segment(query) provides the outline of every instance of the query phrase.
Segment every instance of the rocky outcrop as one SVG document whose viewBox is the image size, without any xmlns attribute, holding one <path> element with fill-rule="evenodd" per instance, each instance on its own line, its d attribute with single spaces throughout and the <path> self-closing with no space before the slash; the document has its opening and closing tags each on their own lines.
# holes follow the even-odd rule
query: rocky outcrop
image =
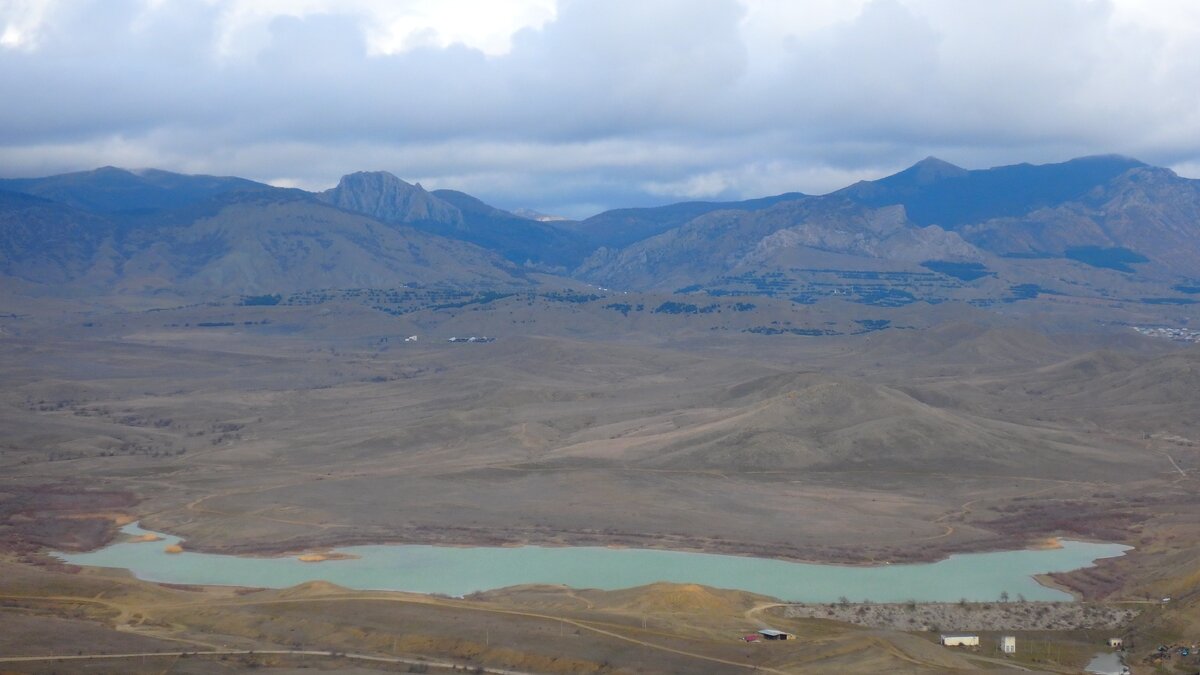
<svg viewBox="0 0 1200 675">
<path fill-rule="evenodd" d="M 429 193 L 419 184 L 410 184 L 387 172 L 359 172 L 343 176 L 337 187 L 318 194 L 319 198 L 339 208 L 367 215 L 386 223 L 397 224 L 416 224 L 435 223 L 455 226 L 463 224 L 463 215 L 458 209 Z"/>
</svg>

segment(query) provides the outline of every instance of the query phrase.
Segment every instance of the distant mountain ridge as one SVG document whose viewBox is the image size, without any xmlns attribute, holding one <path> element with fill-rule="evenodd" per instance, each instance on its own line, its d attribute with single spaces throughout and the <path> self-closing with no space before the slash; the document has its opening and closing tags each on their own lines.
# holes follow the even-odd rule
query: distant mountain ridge
<svg viewBox="0 0 1200 675">
<path fill-rule="evenodd" d="M 179 208 L 201 202 L 219 195 L 235 192 L 254 192 L 275 190 L 271 186 L 241 178 L 200 175 L 186 175 L 151 169 L 135 172 L 109 166 L 90 171 L 61 174 L 42 178 L 0 179 L 0 191 L 15 192 L 39 197 L 90 212 L 105 214 Z"/>
<path fill-rule="evenodd" d="M 1038 166 L 1023 164 L 971 171 L 931 157 L 897 173 L 816 197 L 794 192 L 738 202 L 686 202 L 658 207 L 610 210 L 582 221 L 541 221 L 496 208 L 462 191 L 425 189 L 382 171 L 349 173 L 333 188 L 317 193 L 279 188 L 235 177 L 191 176 L 155 170 L 128 171 L 111 167 L 46 177 L 0 180 L 0 274 L 45 286 L 74 285 L 77 292 L 270 292 L 321 287 L 382 287 L 411 283 L 529 285 L 529 273 L 568 275 L 600 286 L 637 290 L 780 295 L 804 304 L 835 296 L 892 304 L 957 298 L 986 303 L 1078 292 L 1180 304 L 1196 302 L 1186 290 L 1200 285 L 1200 183 L 1123 156 L 1097 156 Z"/>
<path fill-rule="evenodd" d="M 1040 165 L 1022 164 L 979 170 L 965 170 L 931 156 L 903 171 L 875 181 L 858 183 L 833 193 L 870 206 L 904 205 L 909 218 L 919 226 L 938 225 L 949 230 L 995 218 L 1020 216 L 1041 208 L 1057 205 L 1081 197 L 1093 188 L 1112 180 L 1130 170 L 1148 166 L 1137 160 L 1111 155 L 1075 159 L 1064 163 Z"/>
<path fill-rule="evenodd" d="M 66 202 L 88 203 L 114 175 L 121 184 L 137 187 L 129 201 L 139 208 L 119 210 L 113 200 L 99 202 L 109 212 L 93 212 L 27 194 L 0 191 L 0 274 L 77 293 L 164 293 L 215 295 L 292 292 L 324 288 L 382 288 L 418 284 L 449 284 L 460 287 L 529 286 L 522 272 L 496 255 L 472 245 L 342 210 L 302 191 L 252 184 L 248 191 L 239 180 L 199 190 L 185 175 L 168 181 L 156 175 L 160 189 L 143 190 L 135 174 L 121 175 L 105 170 L 91 176 L 76 174 L 65 180 L 14 184 L 43 192 L 46 184 L 68 191 Z M 166 203 L 170 208 L 152 209 L 149 205 Z"/>
<path fill-rule="evenodd" d="M 969 171 L 932 157 L 877 181 L 864 181 L 821 197 L 776 198 L 764 208 L 724 210 L 705 204 L 681 204 L 659 210 L 688 220 L 680 224 L 664 219 L 665 230 L 616 250 L 601 248 L 578 269 L 580 275 L 595 282 L 629 289 L 701 287 L 717 278 L 749 272 L 783 274 L 789 266 L 816 269 L 837 265 L 853 269 L 881 270 L 876 261 L 887 261 L 896 272 L 914 270 L 923 261 L 944 261 L 1004 266 L 994 258 L 1070 259 L 1094 266 L 1154 277 L 1200 277 L 1200 183 L 1122 156 L 1097 156 L 1038 166 L 1025 164 Z M 869 210 L 900 209 L 890 214 L 891 229 L 885 232 L 870 224 L 878 219 L 846 208 L 851 203 Z M 618 211 L 594 217 L 601 221 L 617 217 Z"/>
</svg>

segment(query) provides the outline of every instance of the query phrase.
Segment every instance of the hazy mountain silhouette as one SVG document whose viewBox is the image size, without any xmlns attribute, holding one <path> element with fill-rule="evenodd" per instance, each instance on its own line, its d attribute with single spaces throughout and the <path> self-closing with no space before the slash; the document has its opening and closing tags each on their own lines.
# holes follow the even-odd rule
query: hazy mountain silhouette
<svg viewBox="0 0 1200 675">
<path fill-rule="evenodd" d="M 134 172 L 109 166 L 89 171 L 63 174 L 41 178 L 13 179 L 0 179 L 0 190 L 22 193 L 39 197 L 91 212 L 105 214 L 179 208 L 198 203 L 218 195 L 239 191 L 259 191 L 276 189 L 244 178 L 180 174 L 151 169 Z"/>
</svg>

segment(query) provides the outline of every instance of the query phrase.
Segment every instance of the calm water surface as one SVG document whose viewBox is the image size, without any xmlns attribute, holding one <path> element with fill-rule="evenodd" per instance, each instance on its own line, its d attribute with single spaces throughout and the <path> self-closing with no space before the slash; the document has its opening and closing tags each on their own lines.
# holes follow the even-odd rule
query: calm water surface
<svg viewBox="0 0 1200 675">
<path fill-rule="evenodd" d="M 188 552 L 167 555 L 163 549 L 181 539 L 162 534 L 161 542 L 118 543 L 90 553 L 57 553 L 58 557 L 72 564 L 127 569 L 141 579 L 167 583 L 282 588 L 308 581 L 325 580 L 351 589 L 408 591 L 457 595 L 521 584 L 560 584 L 578 588 L 620 589 L 662 581 L 698 584 L 749 591 L 792 601 L 831 602 L 844 595 L 854 601 L 868 599 L 874 602 L 996 600 L 1003 591 L 1015 600 L 1019 594 L 1030 600 L 1072 600 L 1070 594 L 1040 585 L 1032 575 L 1088 567 L 1097 559 L 1122 555 L 1130 547 L 1063 540 L 1063 548 L 955 555 L 935 563 L 856 567 L 798 563 L 758 558 L 658 550 L 591 547 L 447 547 L 420 545 L 369 545 L 335 549 L 358 559 L 306 563 L 293 558 L 258 558 Z M 134 536 L 148 531 L 131 524 L 122 530 Z"/>
</svg>

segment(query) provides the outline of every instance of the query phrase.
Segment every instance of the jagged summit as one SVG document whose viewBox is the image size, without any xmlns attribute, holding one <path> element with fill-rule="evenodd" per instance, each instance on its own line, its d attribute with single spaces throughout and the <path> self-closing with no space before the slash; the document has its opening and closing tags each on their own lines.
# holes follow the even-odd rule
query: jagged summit
<svg viewBox="0 0 1200 675">
<path fill-rule="evenodd" d="M 318 194 L 319 198 L 340 208 L 366 214 L 387 223 L 438 223 L 456 225 L 462 222 L 462 215 L 457 209 L 427 192 L 418 184 L 414 186 L 386 171 L 362 171 L 343 176 L 336 187 Z"/>
</svg>

